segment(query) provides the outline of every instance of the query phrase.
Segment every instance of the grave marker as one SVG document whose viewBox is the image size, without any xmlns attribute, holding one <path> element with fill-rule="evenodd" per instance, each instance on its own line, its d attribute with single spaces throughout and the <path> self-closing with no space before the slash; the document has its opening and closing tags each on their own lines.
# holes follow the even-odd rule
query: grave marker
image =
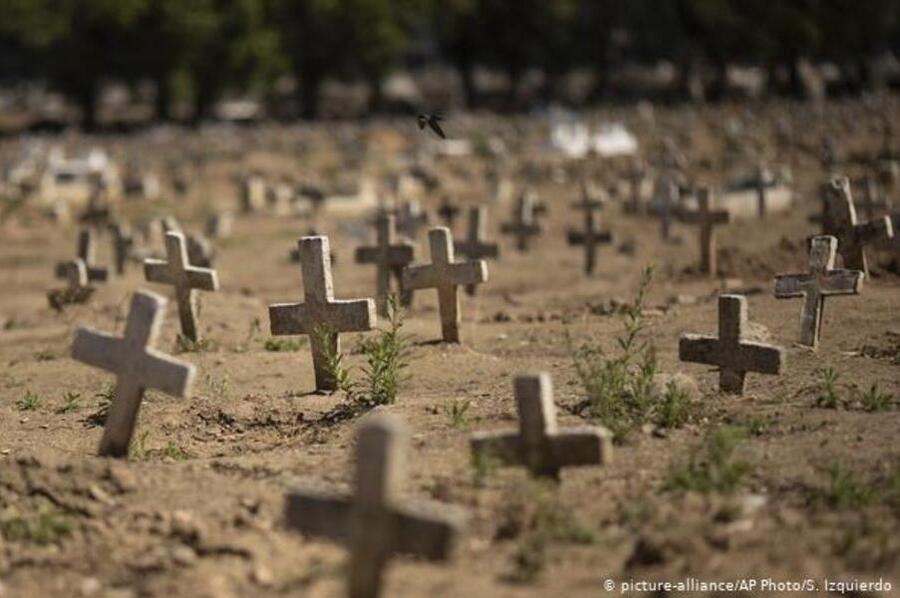
<svg viewBox="0 0 900 598">
<path fill-rule="evenodd" d="M 543 231 L 536 217 L 535 195 L 527 191 L 522 193 L 517 202 L 512 221 L 505 223 L 501 226 L 501 232 L 516 237 L 516 247 L 519 252 L 525 252 L 529 249 L 531 238 L 536 237 Z"/>
<path fill-rule="evenodd" d="M 595 211 L 604 205 L 601 201 L 590 199 L 586 194 L 581 201 L 574 204 L 575 207 L 583 211 L 584 223 L 584 230 L 569 230 L 568 235 L 568 244 L 574 246 L 583 245 L 585 252 L 585 261 L 584 270 L 587 275 L 593 274 L 596 263 L 596 254 L 601 244 L 608 244 L 612 242 L 612 236 L 609 231 L 602 231 L 596 226 Z"/>
<path fill-rule="evenodd" d="M 673 177 L 667 176 L 662 176 L 657 179 L 656 196 L 657 211 L 660 222 L 660 232 L 662 240 L 669 241 L 671 234 L 671 223 L 674 212 L 677 210 L 680 199 L 680 191 L 677 183 Z"/>
<path fill-rule="evenodd" d="M 93 229 L 89 228 L 84 228 L 79 231 L 79 235 L 77 245 L 77 257 L 84 262 L 87 272 L 88 282 L 104 282 L 108 280 L 109 276 L 109 272 L 108 268 L 95 265 L 96 247 L 96 237 Z M 65 262 L 56 264 L 56 278 L 66 278 L 64 270 Z"/>
<path fill-rule="evenodd" d="M 355 256 L 356 262 L 362 264 L 376 264 L 376 301 L 379 315 L 387 315 L 388 296 L 391 291 L 391 276 L 397 281 L 398 294 L 405 295 L 404 304 L 408 304 L 411 298 L 411 294 L 404 291 L 402 284 L 402 270 L 414 260 L 414 245 L 407 240 L 398 238 L 396 230 L 396 216 L 381 210 L 376 219 L 376 245 L 357 248 Z"/>
<path fill-rule="evenodd" d="M 469 259 L 497 259 L 499 255 L 499 246 L 495 243 L 489 243 L 486 238 L 487 234 L 488 211 L 487 206 L 470 207 L 467 234 L 465 240 L 455 241 L 455 250 Z M 465 285 L 465 290 L 468 295 L 475 295 L 477 286 L 473 284 Z"/>
<path fill-rule="evenodd" d="M 269 306 L 270 327 L 272 335 L 309 335 L 316 381 L 316 390 L 337 390 L 337 382 L 327 371 L 327 356 L 340 354 L 339 333 L 371 330 L 376 323 L 375 302 L 371 299 L 335 300 L 328 238 L 324 236 L 301 237 L 298 243 L 304 290 L 304 303 L 273 304 Z"/>
<path fill-rule="evenodd" d="M 838 238 L 838 250 L 842 257 L 845 268 L 852 270 L 861 270 L 867 277 L 869 273 L 865 250 L 866 246 L 880 240 L 893 238 L 892 222 L 888 216 L 864 223 L 859 223 L 850 189 L 849 180 L 845 177 L 834 177 L 827 189 L 827 217 L 823 218 L 824 233 Z"/>
<path fill-rule="evenodd" d="M 715 226 L 726 224 L 730 221 L 728 210 L 714 210 L 714 197 L 710 188 L 702 185 L 697 191 L 697 200 L 698 208 L 696 212 L 683 212 L 681 216 L 682 220 L 688 223 L 696 223 L 699 227 L 699 238 L 700 256 L 699 266 L 700 272 L 714 277 L 717 273 L 717 254 Z"/>
<path fill-rule="evenodd" d="M 122 276 L 125 272 L 127 261 L 131 256 L 131 252 L 134 246 L 134 238 L 125 225 L 114 221 L 110 226 L 112 251 L 114 260 L 116 274 Z"/>
<path fill-rule="evenodd" d="M 137 420 L 138 413 L 145 389 L 154 389 L 176 397 L 188 396 L 195 374 L 195 367 L 157 351 L 153 347 L 158 337 L 165 311 L 166 300 L 161 296 L 145 291 L 138 291 L 133 295 L 123 338 L 83 328 L 76 329 L 72 349 L 72 357 L 76 360 L 115 374 L 117 378 L 114 396 L 109 408 L 99 449 L 100 456 L 126 457 Z"/>
</svg>

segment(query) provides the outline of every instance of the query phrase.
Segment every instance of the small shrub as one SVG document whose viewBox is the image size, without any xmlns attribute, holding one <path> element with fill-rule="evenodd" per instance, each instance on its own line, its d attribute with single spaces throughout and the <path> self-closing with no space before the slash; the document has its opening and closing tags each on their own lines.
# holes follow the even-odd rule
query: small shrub
<svg viewBox="0 0 900 598">
<path fill-rule="evenodd" d="M 210 351 L 215 349 L 215 343 L 209 339 L 201 338 L 196 341 L 180 334 L 176 337 L 176 344 L 175 353 L 197 353 Z"/>
<path fill-rule="evenodd" d="M 451 428 L 460 430 L 465 429 L 468 425 L 468 417 L 467 413 L 471 405 L 471 400 L 465 399 L 467 400 L 454 401 L 449 405 L 445 407 L 445 412 L 449 420 L 449 424 Z"/>
<path fill-rule="evenodd" d="M 838 381 L 841 376 L 831 367 L 817 370 L 820 379 L 815 386 L 815 405 L 824 408 L 837 409 L 842 403 L 838 393 Z"/>
<path fill-rule="evenodd" d="M 353 398 L 353 385 L 350 380 L 349 370 L 344 363 L 344 355 L 339 351 L 335 351 L 333 346 L 330 341 L 334 333 L 333 328 L 325 324 L 321 324 L 314 327 L 313 334 L 316 336 L 320 346 L 324 347 L 323 357 L 325 362 L 323 367 L 327 375 L 335 381 L 337 390 L 344 391 Z"/>
<path fill-rule="evenodd" d="M 23 396 L 16 401 L 17 408 L 21 411 L 37 411 L 41 405 L 41 401 L 40 397 L 30 390 L 27 390 Z"/>
<path fill-rule="evenodd" d="M 828 468 L 828 484 L 824 489 L 813 491 L 813 498 L 835 509 L 858 508 L 874 503 L 879 497 L 879 493 L 874 486 L 859 478 L 844 464 L 840 462 L 835 462 Z"/>
<path fill-rule="evenodd" d="M 889 393 L 880 391 L 877 383 L 872 383 L 870 387 L 864 391 L 857 391 L 858 399 L 862 407 L 865 411 L 872 412 L 884 411 L 893 407 L 895 400 Z"/>
<path fill-rule="evenodd" d="M 66 414 L 75 411 L 80 408 L 81 393 L 67 391 L 63 396 L 63 403 L 56 411 L 57 414 Z"/>
<path fill-rule="evenodd" d="M 43 362 L 50 361 L 57 359 L 57 355 L 53 351 L 49 349 L 41 349 L 43 350 L 36 351 L 33 355 L 35 360 L 39 362 Z"/>
<path fill-rule="evenodd" d="M 306 340 L 301 337 L 296 338 L 280 337 L 272 337 L 267 339 L 264 344 L 264 350 L 271 352 L 294 352 L 298 351 L 305 346 Z"/>
<path fill-rule="evenodd" d="M 687 462 L 671 468 L 664 489 L 672 491 L 694 491 L 706 493 L 715 492 L 731 493 L 738 487 L 749 468 L 747 464 L 734 459 L 734 453 L 744 436 L 740 429 L 726 426 L 707 433 L 703 441 L 692 450 Z"/>
<path fill-rule="evenodd" d="M 115 397 L 115 385 L 109 383 L 100 391 L 93 396 L 97 399 L 97 409 L 85 418 L 85 423 L 91 426 L 104 426 L 111 403 Z"/>
<path fill-rule="evenodd" d="M 669 382 L 667 386 L 658 410 L 656 422 L 661 428 L 677 428 L 683 425 L 687 422 L 689 415 L 689 397 L 687 392 L 683 389 L 677 387 L 673 382 Z"/>
<path fill-rule="evenodd" d="M 74 527 L 74 522 L 67 514 L 53 507 L 41 507 L 36 513 L 26 515 L 13 512 L 7 514 L 0 519 L 0 532 L 5 540 L 10 542 L 42 545 L 57 544 L 70 534 Z"/>
</svg>

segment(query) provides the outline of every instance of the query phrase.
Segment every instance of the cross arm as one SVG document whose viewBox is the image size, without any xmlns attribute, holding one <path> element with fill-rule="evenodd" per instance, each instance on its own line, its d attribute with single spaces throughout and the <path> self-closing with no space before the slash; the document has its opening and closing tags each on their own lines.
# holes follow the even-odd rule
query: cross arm
<svg viewBox="0 0 900 598">
<path fill-rule="evenodd" d="M 464 262 L 453 264 L 450 271 L 450 284 L 461 285 L 466 285 L 483 283 L 488 280 L 488 274 L 487 265 L 484 260 L 472 260 Z"/>
<path fill-rule="evenodd" d="M 374 299 L 333 300 L 327 304 L 325 323 L 329 324 L 337 332 L 346 332 L 367 331 L 372 329 L 376 324 L 375 305 Z"/>
<path fill-rule="evenodd" d="M 219 282 L 216 270 L 207 268 L 191 267 L 185 271 L 186 276 L 190 287 L 196 289 L 208 291 L 215 291 L 219 289 Z"/>
<path fill-rule="evenodd" d="M 417 266 L 407 266 L 402 272 L 403 287 L 409 290 L 416 289 L 431 288 L 439 286 L 439 276 L 436 268 L 432 265 L 419 265 Z"/>
<path fill-rule="evenodd" d="M 783 348 L 767 344 L 752 342 L 742 342 L 736 351 L 729 351 L 723 362 L 730 368 L 739 371 L 750 371 L 768 374 L 779 374 L 785 365 L 786 352 Z"/>
<path fill-rule="evenodd" d="M 824 280 L 820 292 L 824 295 L 833 295 L 858 294 L 861 292 L 864 278 L 864 272 L 857 270 L 851 270 L 839 269 L 830 271 Z"/>
<path fill-rule="evenodd" d="M 269 306 L 270 331 L 274 335 L 285 335 L 308 334 L 312 334 L 312 328 L 308 319 L 308 309 L 304 303 L 283 303 L 281 304 L 274 304 Z"/>
<path fill-rule="evenodd" d="M 804 296 L 807 291 L 807 286 L 816 278 L 808 273 L 801 273 L 799 274 L 786 274 L 776 275 L 775 280 L 775 289 L 774 294 L 776 298 L 794 298 Z"/>
<path fill-rule="evenodd" d="M 413 261 L 414 249 L 411 244 L 391 245 L 384 256 L 384 259 L 388 265 L 405 265 Z M 358 263 L 376 263 L 382 260 L 382 252 L 380 248 L 376 247 L 357 247 L 355 254 L 355 261 Z"/>
<path fill-rule="evenodd" d="M 350 538 L 350 506 L 347 499 L 330 493 L 314 491 L 305 491 L 288 494 L 284 514 L 287 525 L 309 536 L 320 537 L 339 543 L 345 543 Z"/>
<path fill-rule="evenodd" d="M 475 456 L 497 459 L 506 464 L 524 464 L 524 452 L 522 448 L 518 431 L 509 431 L 507 432 L 475 432 L 470 439 L 470 448 L 474 457 Z"/>
<path fill-rule="evenodd" d="M 140 364 L 139 380 L 142 387 L 156 389 L 171 396 L 184 397 L 189 394 L 197 370 L 194 365 L 163 354 L 150 349 Z"/>
<path fill-rule="evenodd" d="M 432 561 L 446 560 L 452 552 L 455 538 L 466 524 L 466 516 L 462 511 L 449 505 L 416 505 L 416 506 L 398 508 L 394 515 L 395 543 L 393 548 L 398 552 L 415 556 Z"/>
<path fill-rule="evenodd" d="M 172 284 L 172 279 L 167 261 L 152 259 L 148 259 L 144 261 L 144 269 L 145 279 L 150 282 L 166 284 Z"/>
<path fill-rule="evenodd" d="M 721 360 L 718 356 L 720 352 L 720 344 L 718 338 L 710 336 L 695 334 L 683 334 L 679 340 L 679 359 L 682 361 L 712 365 L 720 365 Z"/>
<path fill-rule="evenodd" d="M 606 428 L 585 426 L 577 428 L 567 429 L 552 437 L 550 445 L 554 456 L 554 464 L 558 466 L 571 466 L 601 464 L 610 462 L 612 455 L 612 435 Z"/>
<path fill-rule="evenodd" d="M 480 258 L 497 258 L 499 255 L 499 245 L 492 243 L 471 242 L 467 240 L 464 240 L 455 242 L 456 253 L 475 259 Z"/>
<path fill-rule="evenodd" d="M 78 328 L 75 332 L 71 351 L 72 357 L 76 360 L 112 373 L 117 373 L 121 366 L 123 359 L 123 340 L 108 334 L 85 328 Z"/>
</svg>

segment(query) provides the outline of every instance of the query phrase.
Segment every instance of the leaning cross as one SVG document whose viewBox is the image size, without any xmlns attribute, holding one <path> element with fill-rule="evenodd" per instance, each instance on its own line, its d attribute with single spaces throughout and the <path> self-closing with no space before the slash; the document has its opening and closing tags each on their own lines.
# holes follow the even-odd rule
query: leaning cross
<svg viewBox="0 0 900 598">
<path fill-rule="evenodd" d="M 612 435 L 607 429 L 597 426 L 587 426 L 558 430 L 551 379 L 548 373 L 518 375 L 513 382 L 519 420 L 519 431 L 476 433 L 470 439 L 471 451 L 475 457 L 495 458 L 508 465 L 518 465 L 526 467 L 534 476 L 549 477 L 558 480 L 560 471 L 563 467 L 602 464 L 608 463 L 612 456 Z"/>
<path fill-rule="evenodd" d="M 601 231 L 596 227 L 595 211 L 603 205 L 600 201 L 591 199 L 585 195 L 584 199 L 573 206 L 582 210 L 584 215 L 584 230 L 570 230 L 568 234 L 568 245 L 583 245 L 585 249 L 585 273 L 589 275 L 593 273 L 596 263 L 596 253 L 599 245 L 611 243 L 612 237 L 609 231 Z"/>
<path fill-rule="evenodd" d="M 684 222 L 697 224 L 700 229 L 699 233 L 700 260 L 699 264 L 700 272 L 714 276 L 717 272 L 717 266 L 715 226 L 728 223 L 730 219 L 729 212 L 725 210 L 713 210 L 714 199 L 710 187 L 702 186 L 697 191 L 697 199 L 698 209 L 694 212 L 683 212 L 680 217 Z"/>
<path fill-rule="evenodd" d="M 501 232 L 511 235 L 516 237 L 516 247 L 519 252 L 526 252 L 529 248 L 531 238 L 539 235 L 542 229 L 536 218 L 535 211 L 536 211 L 535 200 L 533 194 L 529 192 L 523 192 L 517 202 L 516 208 L 511 222 L 504 223 L 501 228 Z"/>
<path fill-rule="evenodd" d="M 780 299 L 805 297 L 801 313 L 801 343 L 816 349 L 818 345 L 821 329 L 825 298 L 829 296 L 859 294 L 864 276 L 861 271 L 854 270 L 834 269 L 838 240 L 832 236 L 817 236 L 812 239 L 809 257 L 809 271 L 801 274 L 793 274 L 777 275 L 775 283 L 775 297 Z"/>
<path fill-rule="evenodd" d="M 451 506 L 426 504 L 401 505 L 400 492 L 405 480 L 406 434 L 397 420 L 390 416 L 382 415 L 372 417 L 360 427 L 356 445 L 355 495 L 349 498 L 320 491 L 296 491 L 288 495 L 285 510 L 287 525 L 306 535 L 324 538 L 347 546 L 350 553 L 348 592 L 349 598 L 374 598 L 380 595 L 384 571 L 391 557 L 398 552 L 435 562 L 449 560 L 454 542 L 464 525 L 466 517 L 463 512 Z"/>
<path fill-rule="evenodd" d="M 848 179 L 844 177 L 835 177 L 828 186 L 827 199 L 828 206 L 827 215 L 823 222 L 826 234 L 834 236 L 838 239 L 838 250 L 842 256 L 845 267 L 852 270 L 860 270 L 868 277 L 868 269 L 865 251 L 865 246 L 881 239 L 893 239 L 893 229 L 891 219 L 887 216 L 864 223 L 858 223 L 857 216 Z"/>
<path fill-rule="evenodd" d="M 489 243 L 486 238 L 487 232 L 488 210 L 486 205 L 470 208 L 468 224 L 467 235 L 464 240 L 455 241 L 455 248 L 457 252 L 471 259 L 497 259 L 499 255 L 499 246 L 495 243 Z M 465 286 L 467 295 L 475 295 L 477 287 L 473 283 Z"/>
<path fill-rule="evenodd" d="M 358 247 L 355 256 L 356 262 L 362 264 L 376 264 L 376 300 L 379 314 L 387 315 L 388 296 L 391 290 L 391 277 L 393 276 L 398 284 L 400 294 L 405 294 L 402 285 L 402 269 L 413 261 L 414 255 L 414 245 L 407 240 L 398 238 L 396 227 L 396 217 L 382 210 L 376 220 L 377 237 L 375 246 Z M 405 297 L 404 304 L 408 303 L 410 297 Z"/>
<path fill-rule="evenodd" d="M 193 341 L 198 341 L 196 297 L 194 293 L 195 289 L 210 291 L 216 291 L 219 287 L 217 274 L 215 270 L 193 266 L 189 263 L 185 237 L 182 232 L 168 232 L 165 237 L 167 260 L 148 259 L 143 263 L 146 281 L 174 286 L 183 336 Z"/>
<path fill-rule="evenodd" d="M 77 258 L 83 261 L 87 271 L 87 277 L 89 282 L 105 282 L 109 277 L 109 273 L 108 268 L 95 265 L 96 246 L 94 230 L 87 228 L 82 228 L 79 233 L 77 249 Z M 58 263 L 56 267 L 56 278 L 66 278 L 65 267 L 65 263 Z"/>
<path fill-rule="evenodd" d="M 375 304 L 373 299 L 335 300 L 334 295 L 329 242 L 326 236 L 307 236 L 300 239 L 298 243 L 305 303 L 274 304 L 269 306 L 270 327 L 272 335 L 291 335 L 304 334 L 309 335 L 317 390 L 338 390 L 337 381 L 328 367 L 328 357 L 340 354 L 339 333 L 371 330 L 376 323 Z"/>
<path fill-rule="evenodd" d="M 719 318 L 719 337 L 693 334 L 683 334 L 679 341 L 679 359 L 683 361 L 718 366 L 720 371 L 719 386 L 722 391 L 740 394 L 743 392 L 745 373 L 754 372 L 778 375 L 784 366 L 786 355 L 783 348 L 771 345 L 743 340 L 744 332 L 748 319 L 746 297 L 739 295 L 721 295 L 718 302 Z"/>
<path fill-rule="evenodd" d="M 428 265 L 408 266 L 403 270 L 403 287 L 410 289 L 437 288 L 442 330 L 442 337 L 445 342 L 460 343 L 459 327 L 460 321 L 458 286 L 485 283 L 489 277 L 485 260 L 473 260 L 462 262 L 455 261 L 453 240 L 447 227 L 434 227 L 429 232 L 429 241 L 432 263 Z"/>
<path fill-rule="evenodd" d="M 127 455 L 145 389 L 155 389 L 172 396 L 183 397 L 188 395 L 195 373 L 195 367 L 157 351 L 153 347 L 158 337 L 165 311 L 166 299 L 154 293 L 139 291 L 133 295 L 123 338 L 83 328 L 76 329 L 72 349 L 72 356 L 76 360 L 110 372 L 117 376 L 114 398 L 110 404 L 99 452 L 100 456 L 123 457 Z"/>
</svg>

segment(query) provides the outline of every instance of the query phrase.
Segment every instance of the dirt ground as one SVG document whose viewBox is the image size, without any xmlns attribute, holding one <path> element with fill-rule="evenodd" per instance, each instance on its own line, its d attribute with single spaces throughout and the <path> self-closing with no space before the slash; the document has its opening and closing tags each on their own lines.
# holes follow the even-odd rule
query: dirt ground
<svg viewBox="0 0 900 598">
<path fill-rule="evenodd" d="M 565 231 L 582 220 L 567 204 L 577 198 L 579 172 L 610 183 L 628 164 L 590 159 L 567 164 L 542 158 L 534 146 L 541 127 L 525 119 L 449 118 L 450 135 L 499 134 L 509 141 L 505 164 L 517 189 L 528 179 L 549 207 L 544 234 L 529 253 L 518 254 L 507 237 L 477 297 L 463 297 L 463 346 L 440 344 L 435 292 L 418 292 L 403 329 L 411 336 L 409 376 L 394 404 L 376 408 L 399 416 L 409 429 L 411 449 L 406 497 L 453 503 L 471 515 L 451 563 L 435 566 L 398 557 L 386 575 L 386 596 L 600 596 L 606 581 L 768 579 L 779 581 L 826 580 L 893 581 L 893 591 L 858 595 L 900 594 L 900 412 L 900 282 L 888 251 L 869 254 L 875 264 L 861 296 L 828 300 L 820 350 L 798 347 L 800 301 L 774 299 L 773 273 L 806 270 L 805 237 L 817 231 L 806 217 L 818 209 L 818 146 L 824 133 L 833 134 L 849 172 L 860 172 L 855 156 L 878 151 L 880 114 L 900 115 L 895 101 L 879 107 L 852 101 L 817 111 L 798 105 L 656 110 L 653 123 L 633 109 L 595 117 L 624 118 L 640 136 L 648 159 L 664 134 L 674 136 L 690 159 L 689 173 L 717 184 L 733 169 L 750 168 L 755 150 L 793 168 L 797 203 L 789 213 L 730 224 L 719 231 L 722 279 L 710 280 L 692 273 L 697 256 L 695 228 L 676 223 L 677 243 L 662 243 L 655 219 L 627 215 L 614 203 L 600 217 L 616 239 L 602 250 L 595 275 L 583 275 L 581 249 L 566 246 Z M 221 292 L 202 294 L 201 329 L 210 346 L 177 355 L 198 367 L 194 396 L 182 401 L 150 391 L 143 403 L 131 461 L 95 458 L 101 430 L 93 416 L 113 377 L 69 358 L 73 330 L 78 324 L 121 333 L 130 293 L 144 287 L 170 296 L 168 289 L 144 282 L 139 266 L 99 288 L 90 303 L 56 313 L 46 305 L 55 261 L 72 256 L 77 229 L 50 224 L 24 210 L 0 224 L 0 315 L 7 322 L 0 336 L 0 528 L 0 596 L 192 597 L 342 595 L 343 549 L 287 530 L 282 515 L 286 493 L 295 486 L 349 489 L 354 432 L 361 417 L 332 423 L 325 415 L 346 399 L 342 394 L 315 395 L 308 343 L 288 352 L 267 351 L 269 303 L 301 299 L 300 271 L 287 254 L 309 224 L 302 219 L 255 214 L 237 218 L 233 235 L 216 243 Z M 561 427 L 597 422 L 572 410 L 585 397 L 574 370 L 567 333 L 577 341 L 595 337 L 614 355 L 623 317 L 608 306 L 633 298 L 643 265 L 656 266 L 647 301 L 645 339 L 655 344 L 662 373 L 685 372 L 698 382 L 687 422 L 672 430 L 639 425 L 618 444 L 609 466 L 565 470 L 558 488 L 538 487 L 520 469 L 504 469 L 475 478 L 468 450 L 469 433 L 516 426 L 511 379 L 518 372 L 543 369 L 553 376 Z M 237 206 L 233 176 L 262 165 L 269 173 L 341 171 L 341 146 L 366 146 L 365 167 L 381 173 L 388 154 L 419 139 L 413 123 L 377 122 L 343 125 L 240 130 L 218 140 L 197 133 L 96 140 L 153 161 L 209 153 L 188 200 L 123 204 L 122 215 L 174 212 L 187 228 L 200 228 L 204 209 Z M 767 327 L 772 342 L 787 348 L 787 368 L 780 377 L 749 374 L 744 396 L 721 395 L 712 368 L 677 362 L 677 339 L 684 332 L 714 333 L 717 294 L 725 287 L 748 295 L 750 319 Z M 666 484 L 710 432 L 727 425 L 744 431 L 732 459 L 747 466 L 734 492 L 671 491 Z M 370 234 L 363 223 L 326 214 L 320 224 L 336 251 L 335 290 L 338 298 L 373 296 L 374 269 L 352 263 L 353 250 Z M 466 206 L 488 196 L 483 157 L 437 159 L 436 165 Z M 816 406 L 826 368 L 837 372 L 838 408 Z M 177 315 L 171 302 L 159 348 L 176 353 Z M 491 202 L 490 238 L 496 239 L 512 204 Z M 870 411 L 859 395 L 873 384 L 890 399 Z M 739 122 L 746 147 L 728 151 L 726 129 Z M 546 510 L 579 533 L 538 528 Z M 352 351 L 347 358 L 358 377 L 363 357 Z M 417 256 L 425 258 L 425 232 L 417 240 Z M 785 126 L 793 129 L 789 141 L 775 143 Z M 352 350 L 359 335 L 347 334 L 343 346 Z M 464 416 L 454 419 L 449 412 L 468 404 Z M 766 595 L 791 594 L 783 587 Z"/>
</svg>

